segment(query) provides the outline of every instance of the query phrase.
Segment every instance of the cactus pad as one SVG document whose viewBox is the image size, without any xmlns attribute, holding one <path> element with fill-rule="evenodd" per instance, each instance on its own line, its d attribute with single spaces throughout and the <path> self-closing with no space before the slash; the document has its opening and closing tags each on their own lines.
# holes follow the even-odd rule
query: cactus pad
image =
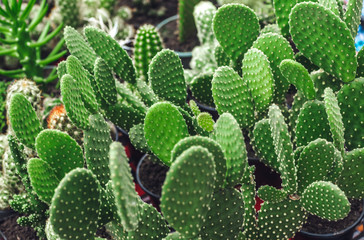
<svg viewBox="0 0 364 240">
<path fill-rule="evenodd" d="M 215 48 L 214 52 L 214 56 L 218 67 L 225 66 L 229 66 L 231 61 L 228 55 L 224 52 L 223 48 L 219 45 L 218 44 Z"/>
<path fill-rule="evenodd" d="M 210 72 L 205 74 L 201 74 L 193 78 L 193 79 L 190 84 L 190 88 L 193 96 L 197 101 L 203 104 L 213 107 L 215 107 L 215 106 L 212 95 L 211 87 L 211 83 L 213 76 Z"/>
<path fill-rule="evenodd" d="M 315 87 L 316 95 L 316 99 L 320 100 L 320 102 L 323 98 L 324 94 L 324 90 L 328 87 L 329 87 L 335 92 L 339 91 L 343 85 L 341 81 L 333 76 L 325 72 L 321 69 L 322 70 L 315 71 L 311 73 L 311 79 L 313 80 Z"/>
<path fill-rule="evenodd" d="M 206 44 L 213 43 L 215 39 L 215 38 L 212 27 L 213 18 L 216 12 L 216 8 L 212 2 L 204 1 L 202 1 L 195 6 L 193 14 L 197 30 L 197 34 L 199 41 L 201 45 Z"/>
<path fill-rule="evenodd" d="M 213 157 L 206 149 L 199 146 L 193 146 L 181 154 L 173 163 L 166 176 L 165 182 L 162 188 L 161 210 L 166 219 L 172 227 L 182 234 L 190 239 L 196 237 L 200 231 L 206 215 L 209 209 L 209 205 L 213 195 L 214 186 L 216 172 Z"/>
<path fill-rule="evenodd" d="M 74 139 L 73 139 L 66 133 L 56 130 L 45 129 L 39 134 L 36 139 L 36 149 L 38 154 L 41 159 L 48 163 L 50 167 L 54 169 L 54 172 L 58 179 L 62 179 L 65 175 L 67 173 L 74 169 L 83 167 L 84 161 L 83 156 L 83 152 L 81 148 Z"/>
<path fill-rule="evenodd" d="M 183 117 L 176 107 L 171 104 L 167 102 L 162 102 L 153 105 L 148 111 L 146 115 L 144 125 L 145 137 L 150 148 L 155 155 L 167 165 L 171 165 L 171 151 L 176 143 L 180 140 L 184 138 L 189 136 L 187 126 Z"/>
<path fill-rule="evenodd" d="M 215 122 L 214 121 L 212 117 L 209 113 L 205 112 L 201 113 L 197 116 L 197 121 L 199 126 L 204 130 L 208 132 L 212 132 L 213 130 L 213 126 Z"/>
<path fill-rule="evenodd" d="M 144 125 L 142 124 L 139 124 L 135 125 L 130 129 L 129 134 L 130 140 L 133 146 L 138 150 L 142 152 L 151 154 L 152 153 L 150 150 L 144 135 Z"/>
<path fill-rule="evenodd" d="M 168 101 L 180 106 L 184 105 L 186 101 L 186 86 L 184 77 L 184 73 L 181 61 L 176 53 L 168 49 L 166 49 L 161 51 L 154 57 L 149 66 L 149 70 L 148 74 L 151 85 L 154 92 L 161 98 Z"/>
<path fill-rule="evenodd" d="M 54 232 L 59 235 L 63 239 L 94 239 L 97 227 L 98 211 L 100 203 L 99 202 L 99 185 L 97 180 L 90 170 L 78 168 L 68 173 L 61 181 L 55 191 L 50 208 L 50 221 L 53 227 Z"/>
<path fill-rule="evenodd" d="M 349 1 L 348 2 L 347 9 L 344 16 L 344 20 L 351 33 L 353 40 L 356 36 L 358 31 L 358 29 L 360 23 L 362 7 L 363 7 L 363 1 L 359 0 L 351 0 Z"/>
<path fill-rule="evenodd" d="M 273 0 L 273 5 L 275 10 L 275 14 L 277 18 L 277 22 L 279 27 L 280 27 L 282 35 L 286 37 L 289 36 L 289 24 L 288 26 L 289 19 L 289 15 L 293 7 L 297 4 L 297 0 L 288 0 L 290 1 L 284 0 Z"/>
<path fill-rule="evenodd" d="M 212 82 L 212 92 L 216 108 L 220 115 L 224 113 L 228 113 L 232 114 L 238 123 L 241 128 L 246 128 L 252 126 L 254 122 L 254 109 L 252 99 L 250 95 L 249 91 L 247 87 L 247 83 L 230 67 L 223 66 L 219 68 L 215 71 L 214 76 Z"/>
<path fill-rule="evenodd" d="M 140 95 L 145 105 L 149 107 L 151 106 L 158 101 L 158 98 L 153 91 L 150 86 L 140 79 L 137 79 L 137 88 Z"/>
<path fill-rule="evenodd" d="M 330 182 L 321 181 L 317 181 L 312 183 L 307 187 L 302 196 L 300 202 L 305 210 L 321 218 L 328 219 L 326 220 L 336 221 L 345 217 L 346 217 L 350 210 L 350 204 L 344 192 L 335 185 Z"/>
<path fill-rule="evenodd" d="M 258 190 L 258 193 L 257 193 L 260 199 L 264 200 L 262 201 L 267 201 L 273 203 L 278 203 L 284 200 L 287 196 L 284 191 L 281 190 L 283 189 L 278 189 L 272 186 L 268 185 L 263 185 L 265 186 L 261 186 Z"/>
<path fill-rule="evenodd" d="M 112 105 L 117 103 L 117 94 L 115 80 L 112 74 L 112 73 L 111 69 L 107 66 L 106 62 L 101 58 L 97 58 L 95 64 L 94 70 L 95 80 L 99 92 L 102 97 L 107 103 Z"/>
<path fill-rule="evenodd" d="M 234 62 L 239 63 L 242 61 L 244 55 L 252 45 L 257 38 L 260 30 L 259 21 L 255 13 L 248 7 L 244 5 L 240 4 L 228 4 L 219 8 L 214 17 L 213 22 L 213 28 L 216 38 L 224 50 L 224 51 Z M 240 44 L 235 44 L 238 42 Z"/>
<path fill-rule="evenodd" d="M 10 104 L 9 112 L 10 122 L 16 136 L 19 140 L 22 143 L 26 146 L 34 149 L 35 139 L 38 134 L 42 129 L 41 124 L 30 102 L 20 93 L 17 93 L 12 96 Z"/>
<path fill-rule="evenodd" d="M 364 77 L 364 48 L 361 48 L 357 55 L 357 59 L 358 63 L 357 73 L 356 77 L 358 78 L 359 77 Z"/>
<path fill-rule="evenodd" d="M 305 2 L 296 5 L 292 10 L 289 23 L 290 27 L 290 31 L 293 40 L 299 50 L 316 65 L 345 82 L 349 82 L 355 79 L 357 64 L 356 53 L 353 39 L 350 31 L 344 22 L 330 10 L 317 3 Z M 316 24 L 309 24 L 311 23 L 318 23 Z"/>
</svg>

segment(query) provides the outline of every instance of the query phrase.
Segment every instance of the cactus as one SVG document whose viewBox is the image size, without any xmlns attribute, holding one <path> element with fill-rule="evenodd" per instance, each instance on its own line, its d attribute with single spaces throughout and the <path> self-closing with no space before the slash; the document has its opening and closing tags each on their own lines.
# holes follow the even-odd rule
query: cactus
<svg viewBox="0 0 364 240">
<path fill-rule="evenodd" d="M 196 33 L 196 28 L 193 16 L 193 12 L 194 8 L 201 0 L 179 0 L 178 3 L 178 13 L 179 17 L 178 24 L 179 34 L 179 38 L 180 42 L 183 42 L 194 34 Z"/>
<path fill-rule="evenodd" d="M 214 34 L 212 28 L 212 21 L 214 16 L 216 12 L 216 8 L 211 2 L 203 1 L 202 1 L 195 6 L 193 14 L 196 25 L 198 39 L 199 37 L 200 44 L 213 43 L 215 39 Z"/>
<path fill-rule="evenodd" d="M 65 26 L 68 26 L 77 27 L 81 24 L 81 20 L 79 16 L 80 8 L 80 6 L 79 1 L 75 0 L 65 0 L 67 1 L 56 0 L 56 5 L 59 9 L 60 13 L 62 17 L 62 22 L 64 22 Z"/>
<path fill-rule="evenodd" d="M 202 74 L 197 76 L 193 78 L 190 84 L 190 88 L 193 96 L 195 97 L 197 101 L 203 104 L 213 107 L 215 106 L 212 95 L 211 88 L 211 83 L 213 76 L 209 73 L 205 73 L 207 74 Z"/>
</svg>

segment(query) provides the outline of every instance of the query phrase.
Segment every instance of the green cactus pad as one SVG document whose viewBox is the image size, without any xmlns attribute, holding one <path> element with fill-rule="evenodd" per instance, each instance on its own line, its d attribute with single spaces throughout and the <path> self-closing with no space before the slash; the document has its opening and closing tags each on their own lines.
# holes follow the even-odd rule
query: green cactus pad
<svg viewBox="0 0 364 240">
<path fill-rule="evenodd" d="M 288 37 L 290 33 L 289 32 L 289 24 L 288 26 L 289 19 L 289 15 L 293 7 L 297 4 L 297 0 L 288 0 L 290 1 L 284 0 L 273 0 L 273 5 L 275 10 L 275 14 L 277 18 L 277 23 L 281 30 L 282 35 L 286 37 Z"/>
<path fill-rule="evenodd" d="M 50 204 L 55 190 L 58 185 L 60 181 L 57 177 L 54 171 L 49 164 L 41 159 L 33 158 L 28 161 L 27 167 L 30 180 L 33 188 L 39 198 L 46 203 Z"/>
<path fill-rule="evenodd" d="M 326 8 L 331 10 L 333 13 L 341 18 L 342 18 L 342 16 L 341 14 L 343 10 L 341 9 L 340 11 L 340 7 L 343 7 L 337 3 L 340 1 L 334 0 L 319 0 L 318 3 L 319 3 Z"/>
<path fill-rule="evenodd" d="M 62 179 L 65 175 L 67 173 L 74 169 L 83 167 L 84 161 L 83 156 L 83 152 L 81 148 L 73 138 L 72 138 L 66 133 L 56 130 L 46 129 L 39 134 L 36 139 L 36 149 L 39 157 L 43 160 L 48 163 L 50 167 L 54 169 L 54 173 L 58 179 Z"/>
<path fill-rule="evenodd" d="M 289 83 L 293 84 L 307 99 L 311 100 L 315 99 L 316 94 L 315 91 L 314 84 L 306 68 L 301 64 L 293 60 L 287 59 L 283 61 L 282 61 L 280 65 L 280 69 L 283 76 L 287 79 Z"/>
<path fill-rule="evenodd" d="M 99 57 L 103 58 L 107 64 L 121 79 L 130 83 L 131 84 L 136 84 L 136 73 L 131 59 L 126 52 L 115 39 L 114 39 L 101 30 L 94 27 L 87 27 L 84 29 L 84 33 L 88 41 L 92 47 Z"/>
<path fill-rule="evenodd" d="M 350 32 L 346 25 L 341 19 L 328 9 L 317 3 L 304 2 L 296 5 L 292 10 L 290 17 L 290 31 L 293 40 L 299 50 L 316 65 L 345 82 L 349 82 L 355 79 L 357 64 L 354 42 Z M 316 24 L 309 24 L 311 23 L 318 23 Z"/>
<path fill-rule="evenodd" d="M 304 192 L 300 201 L 303 208 L 307 211 L 321 218 L 333 221 L 338 221 L 336 220 L 342 219 L 347 216 L 350 210 L 350 204 L 345 194 L 339 187 L 335 185 L 330 182 L 321 181 L 317 181 L 312 183 L 308 186 Z"/>
<path fill-rule="evenodd" d="M 212 2 L 204 1 L 202 1 L 195 6 L 193 14 L 196 25 L 198 38 L 201 45 L 206 44 L 213 43 L 215 39 L 214 32 L 213 34 L 212 26 L 213 18 L 216 12 L 216 8 Z"/>
<path fill-rule="evenodd" d="M 186 103 L 186 86 L 184 77 L 184 73 L 181 61 L 177 54 L 172 51 L 168 49 L 164 49 L 157 54 L 150 63 L 149 68 L 148 76 L 153 90 L 160 98 L 171 102 L 177 105 L 182 106 Z"/>
<path fill-rule="evenodd" d="M 363 139 L 364 133 L 364 111 L 363 113 L 364 103 L 363 91 L 364 85 L 364 79 L 359 78 L 347 85 L 344 85 L 340 91 L 338 92 L 337 97 L 342 116 L 345 129 L 345 133 L 344 135 L 346 142 L 346 146 L 348 150 L 352 150 L 356 148 L 364 147 L 364 143 Z"/>
<path fill-rule="evenodd" d="M 139 197 L 134 189 L 134 185 L 132 177 L 130 168 L 128 164 L 128 159 L 124 150 L 123 146 L 118 142 L 113 142 L 110 146 L 110 169 L 112 184 L 113 191 L 115 196 L 115 203 L 117 207 L 117 213 L 121 220 L 123 227 L 126 231 L 132 231 L 136 229 L 138 225 L 139 217 L 139 212 L 140 208 L 139 203 Z"/>
<path fill-rule="evenodd" d="M 207 149 L 213 156 L 216 167 L 216 179 L 215 183 L 216 189 L 222 188 L 225 180 L 226 174 L 226 160 L 223 152 L 220 145 L 215 141 L 209 138 L 200 136 L 192 136 L 183 139 L 178 142 L 174 147 L 171 154 L 171 159 L 173 163 L 185 150 L 186 150 L 193 146 L 200 146 Z"/>
<path fill-rule="evenodd" d="M 310 73 L 314 71 L 320 70 L 318 69 L 320 68 L 315 65 L 307 58 L 301 53 L 303 52 L 298 52 L 294 57 L 296 61 L 303 65 L 307 70 Z"/>
<path fill-rule="evenodd" d="M 328 87 L 329 87 L 335 92 L 339 91 L 342 86 L 342 82 L 333 76 L 327 73 L 322 70 L 318 70 L 311 73 L 311 79 L 313 80 L 315 87 L 316 95 L 316 99 L 320 100 L 320 102 L 323 98 L 324 94 L 324 90 Z"/>
<path fill-rule="evenodd" d="M 62 77 L 61 82 L 61 91 L 63 100 L 67 115 L 73 124 L 77 127 L 83 130 L 87 129 L 91 126 L 88 121 L 88 116 L 91 114 L 85 106 L 83 101 L 81 97 L 80 90 L 78 87 L 78 85 L 71 75 L 67 74 Z"/>
<path fill-rule="evenodd" d="M 212 95 L 211 86 L 211 82 L 213 77 L 212 73 L 207 73 L 205 74 L 201 74 L 193 78 L 193 79 L 190 84 L 190 89 L 194 98 L 199 102 L 206 105 L 213 107 L 215 107 L 214 101 Z"/>
<path fill-rule="evenodd" d="M 279 24 L 268 24 L 261 30 L 260 34 L 263 35 L 261 34 L 271 33 L 275 33 L 281 35 L 281 31 L 278 25 Z"/>
<path fill-rule="evenodd" d="M 206 219 L 201 229 L 200 236 L 203 239 L 219 240 L 222 239 L 236 239 L 240 232 L 243 224 L 243 215 L 241 214 L 244 210 L 244 206 L 242 196 L 237 190 L 233 189 L 222 189 L 215 192 L 211 201 L 210 205 L 210 209 L 206 215 Z"/>
<path fill-rule="evenodd" d="M 130 140 L 133 146 L 138 150 L 142 152 L 151 154 L 152 153 L 151 150 L 150 150 L 144 135 L 144 125 L 142 124 L 138 124 L 136 125 L 135 125 L 130 129 L 129 134 Z"/>
<path fill-rule="evenodd" d="M 128 233 L 128 240 L 153 239 L 161 239 L 167 236 L 170 231 L 164 219 L 161 215 L 152 205 L 142 202 L 140 213 L 140 218 L 138 227 L 135 230 Z"/>
<path fill-rule="evenodd" d="M 304 211 L 299 204 L 299 201 L 295 201 L 288 199 L 278 203 L 264 202 L 261 206 L 259 213 L 258 221 L 259 235 L 260 235 L 259 239 L 288 239 L 293 237 L 298 230 L 300 230 L 307 219 L 307 215 Z"/>
<path fill-rule="evenodd" d="M 345 193 L 348 198 L 352 198 L 359 199 L 363 198 L 364 194 L 364 174 L 363 176 L 364 168 L 364 148 L 359 148 L 347 153 L 344 157 L 343 172 L 342 170 L 340 178 L 338 181 L 339 186 Z"/>
<path fill-rule="evenodd" d="M 202 127 L 202 129 L 208 132 L 212 132 L 213 130 L 213 126 L 215 122 L 214 121 L 212 117 L 209 113 L 205 112 L 198 114 L 197 119 L 198 125 Z"/>
<path fill-rule="evenodd" d="M 197 236 L 206 217 L 213 194 L 216 173 L 215 168 L 214 157 L 205 148 L 198 146 L 193 146 L 181 154 L 173 163 L 170 169 L 167 173 L 165 181 L 162 188 L 161 207 L 161 211 L 171 227 L 190 239 Z"/>
<path fill-rule="evenodd" d="M 313 101 L 307 101 L 302 107 L 297 119 L 296 126 L 296 141 L 297 147 L 306 146 L 310 142 L 318 138 L 322 138 L 328 141 L 332 142 L 332 140 L 329 123 L 327 119 L 327 116 L 324 104 L 319 101 L 315 100 Z"/>
<path fill-rule="evenodd" d="M 324 139 L 316 139 L 305 146 L 300 155 L 296 163 L 297 169 L 297 178 L 298 190 L 297 192 L 300 196 L 306 188 L 312 183 L 316 181 L 324 180 L 328 180 L 328 177 L 334 165 L 337 160 L 335 154 L 335 149 L 334 145 L 330 142 L 328 142 Z"/>
<path fill-rule="evenodd" d="M 66 61 L 64 61 L 60 62 L 57 66 L 57 75 L 60 80 L 63 76 L 63 75 L 67 74 L 67 70 Z"/>
<path fill-rule="evenodd" d="M 36 136 L 42 131 L 41 123 L 38 118 L 36 113 L 31 104 L 22 94 L 16 92 L 12 97 L 10 101 L 9 116 L 11 125 L 16 136 L 19 140 L 23 144 L 28 147 L 34 149 Z"/>
<path fill-rule="evenodd" d="M 228 113 L 232 114 L 238 123 L 241 128 L 248 128 L 254 124 L 254 109 L 253 102 L 248 89 L 247 84 L 233 69 L 229 67 L 224 66 L 217 69 L 214 74 L 212 82 L 212 92 L 216 108 L 220 115 L 224 113 Z"/>
<path fill-rule="evenodd" d="M 326 113 L 327 114 L 334 145 L 339 150 L 340 150 L 343 154 L 345 150 L 344 147 L 345 142 L 344 135 L 344 127 L 342 119 L 342 115 L 341 115 L 339 106 L 338 105 L 338 101 L 336 97 L 331 88 L 326 88 L 324 94 L 324 101 Z"/>
<path fill-rule="evenodd" d="M 252 45 L 257 38 L 260 30 L 259 21 L 255 13 L 248 7 L 244 5 L 240 4 L 226 4 L 218 9 L 213 20 L 213 28 L 216 38 L 224 50 L 224 51 L 233 61 L 237 63 L 242 61 L 244 55 Z M 238 42 L 240 44 L 235 44 Z"/>
<path fill-rule="evenodd" d="M 294 96 L 292 106 L 290 110 L 289 111 L 289 125 L 290 131 L 292 136 L 291 137 L 292 140 L 295 140 L 295 132 L 296 122 L 299 115 L 301 109 L 304 104 L 307 100 L 299 90 Z"/>
<path fill-rule="evenodd" d="M 175 144 L 180 140 L 184 138 L 189 136 L 187 126 L 183 117 L 176 107 L 171 104 L 167 102 L 162 102 L 153 105 L 148 111 L 146 115 L 144 125 L 145 137 L 150 148 L 154 154 L 168 166 L 171 164 L 171 152 Z"/>
<path fill-rule="evenodd" d="M 97 58 L 95 64 L 94 71 L 95 79 L 99 92 L 102 97 L 107 103 L 112 105 L 117 103 L 117 94 L 115 82 L 111 69 L 107 66 L 106 62 L 101 58 Z"/>
<path fill-rule="evenodd" d="M 106 185 L 110 178 L 108 166 L 109 162 L 109 147 L 112 141 L 110 134 L 110 128 L 100 113 L 99 115 L 91 115 L 89 118 L 90 126 L 91 126 L 89 130 L 84 131 L 84 141 L 85 155 L 87 166 L 96 176 L 102 186 Z"/>
<path fill-rule="evenodd" d="M 226 168 L 227 166 L 225 186 L 233 187 L 238 184 L 239 184 L 247 165 L 247 153 L 244 138 L 237 122 L 232 115 L 228 113 L 223 113 L 219 118 L 215 124 L 213 133 L 211 137 L 220 145 L 225 157 L 226 161 Z"/>
<path fill-rule="evenodd" d="M 353 40 L 356 36 L 358 31 L 358 28 L 360 23 L 362 7 L 363 7 L 363 1 L 359 0 L 349 0 L 348 3 L 346 11 L 344 16 L 344 20 L 351 33 Z"/>
<path fill-rule="evenodd" d="M 358 63 L 357 73 L 356 77 L 358 78 L 359 77 L 364 77 L 364 48 L 361 48 L 357 55 L 357 59 Z"/>
<path fill-rule="evenodd" d="M 193 17 L 193 12 L 195 5 L 201 1 L 202 0 L 182 0 L 178 1 L 178 13 L 179 17 L 178 21 L 179 39 L 180 42 L 185 42 L 190 37 L 195 35 L 196 33 L 196 28 L 195 23 Z"/>
<path fill-rule="evenodd" d="M 223 48 L 219 45 L 218 45 L 215 47 L 214 56 L 218 67 L 225 66 L 229 66 L 231 61 L 228 55 L 224 52 Z"/>
<path fill-rule="evenodd" d="M 284 118 L 278 106 L 273 105 L 269 107 L 269 113 L 268 111 L 270 125 L 275 151 L 277 155 L 279 164 L 279 171 L 281 174 L 282 182 L 282 186 L 287 194 L 294 194 L 297 189 L 297 177 L 296 172 L 297 170 L 295 164 L 293 152 L 293 148 L 288 130 L 288 127 L 284 121 Z"/>
<path fill-rule="evenodd" d="M 135 37 L 134 48 L 134 58 L 135 66 L 138 76 L 142 78 L 143 81 L 148 82 L 148 73 L 149 65 L 152 59 L 158 52 L 162 50 L 163 47 L 161 38 L 156 30 L 154 26 L 146 24 L 140 27 L 137 32 Z"/>
<path fill-rule="evenodd" d="M 153 91 L 150 86 L 140 79 L 137 79 L 137 88 L 140 95 L 145 105 L 148 107 L 152 106 L 154 103 L 158 102 L 158 98 Z"/>
<path fill-rule="evenodd" d="M 168 233 L 167 237 L 166 237 L 161 240 L 188 240 L 182 236 L 183 235 L 178 232 L 174 232 L 169 234 Z"/>
<path fill-rule="evenodd" d="M 106 185 L 105 188 L 100 188 L 100 204 L 98 222 L 98 226 L 101 227 L 114 220 L 117 218 L 117 209 L 115 203 L 115 197 L 113 193 L 112 186 L 112 182 L 110 179 L 109 181 Z"/>
<path fill-rule="evenodd" d="M 274 149 L 273 139 L 272 136 L 269 121 L 269 119 L 263 119 L 258 122 L 255 125 L 253 132 L 253 146 L 255 151 L 260 158 L 261 161 L 266 165 L 277 171 L 279 170 L 279 164 L 277 160 L 277 156 Z"/>
<path fill-rule="evenodd" d="M 64 31 L 64 35 L 66 44 L 68 49 L 72 55 L 78 58 L 83 65 L 88 71 L 92 73 L 94 68 L 94 64 L 96 60 L 97 56 L 93 50 L 83 37 L 78 31 L 71 27 L 67 26 Z"/>
<path fill-rule="evenodd" d="M 264 185 L 259 188 L 257 194 L 261 200 L 266 201 L 273 203 L 278 203 L 284 200 L 287 196 L 284 191 L 281 190 L 283 189 L 278 189 L 274 187 L 268 185 Z"/>
<path fill-rule="evenodd" d="M 270 63 L 270 67 L 271 67 L 274 78 L 274 85 L 273 102 L 278 104 L 285 101 L 285 95 L 289 88 L 289 84 L 286 78 L 282 74 L 279 68 L 281 62 L 286 59 L 294 59 L 293 51 L 289 43 L 283 36 L 276 34 L 271 33 L 267 33 L 262 35 L 254 42 L 253 47 L 262 51 L 267 57 Z"/>
<path fill-rule="evenodd" d="M 59 235 L 63 239 L 94 239 L 97 228 L 98 211 L 100 203 L 99 200 L 99 185 L 97 180 L 90 170 L 81 168 L 77 168 L 66 174 L 66 175 L 61 181 L 55 191 L 50 208 L 50 221 L 53 227 L 54 232 Z"/>
<path fill-rule="evenodd" d="M 189 105 L 194 117 L 197 117 L 201 112 L 199 108 L 194 100 L 190 100 L 189 103 Z"/>
<path fill-rule="evenodd" d="M 268 59 L 263 52 L 255 48 L 251 48 L 244 56 L 243 65 L 242 72 L 243 70 L 243 78 L 247 83 L 249 89 L 255 106 L 255 110 L 260 113 L 264 113 L 267 109 L 271 103 L 273 95 L 273 88 L 274 82 L 272 70 Z"/>
</svg>

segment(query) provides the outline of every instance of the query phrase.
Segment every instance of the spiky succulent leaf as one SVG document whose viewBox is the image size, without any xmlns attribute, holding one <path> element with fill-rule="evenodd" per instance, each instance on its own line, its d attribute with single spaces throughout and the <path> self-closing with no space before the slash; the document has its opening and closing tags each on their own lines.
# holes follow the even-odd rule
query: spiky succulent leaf
<svg viewBox="0 0 364 240">
<path fill-rule="evenodd" d="M 144 135 L 144 125 L 142 124 L 136 124 L 130 129 L 129 134 L 130 140 L 132 144 L 136 149 L 145 153 L 147 153 L 151 154 L 152 153 L 151 150 L 150 150 Z"/>
<path fill-rule="evenodd" d="M 213 126 L 215 122 L 214 121 L 212 117 L 209 113 L 205 112 L 201 113 L 197 116 L 197 121 L 199 126 L 204 130 L 208 132 L 212 132 L 213 130 Z"/>
<path fill-rule="evenodd" d="M 363 7 L 363 1 L 359 0 L 352 0 L 348 1 L 347 9 L 344 16 L 344 20 L 347 26 L 351 32 L 352 38 L 355 38 L 357 34 L 359 25 L 360 23 L 362 7 Z"/>
<path fill-rule="evenodd" d="M 109 182 L 106 184 L 105 188 L 100 188 L 100 204 L 98 221 L 98 225 L 99 227 L 104 226 L 108 223 L 117 219 L 117 209 L 115 203 L 115 198 L 112 187 L 112 182 L 110 179 Z"/>
<path fill-rule="evenodd" d="M 94 72 L 96 85 L 99 92 L 104 101 L 111 105 L 116 104 L 117 100 L 117 94 L 115 82 L 111 69 L 107 66 L 106 62 L 101 58 L 97 58 L 95 62 Z"/>
<path fill-rule="evenodd" d="M 188 238 L 193 238 L 197 236 L 206 217 L 213 194 L 216 171 L 213 155 L 204 148 L 199 146 L 193 146 L 181 154 L 173 163 L 166 176 L 165 182 L 162 188 L 161 210 L 169 225 Z M 195 188 L 196 184 L 200 187 Z"/>
<path fill-rule="evenodd" d="M 301 198 L 300 203 L 305 210 L 321 218 L 333 221 L 336 221 L 345 217 L 346 217 L 350 210 L 350 204 L 344 192 L 337 186 L 330 182 L 321 181 L 317 181 L 312 183 L 307 187 L 303 193 Z"/>
<path fill-rule="evenodd" d="M 67 70 L 66 61 L 64 61 L 60 62 L 57 66 L 57 75 L 60 80 L 63 76 L 63 75 L 67 74 Z"/>
<path fill-rule="evenodd" d="M 179 32 L 179 38 L 180 42 L 183 42 L 190 37 L 196 32 L 196 28 L 195 23 L 193 17 L 193 12 L 195 5 L 201 1 L 202 0 L 179 0 L 178 3 L 179 27 L 178 26 Z"/>
<path fill-rule="evenodd" d="M 118 240 L 127 240 L 128 234 L 125 230 L 121 224 L 117 219 L 106 224 L 106 231 L 111 235 L 113 239 Z"/>
<path fill-rule="evenodd" d="M 77 168 L 66 174 L 66 175 L 61 181 L 55 191 L 50 208 L 50 221 L 53 227 L 54 232 L 64 239 L 94 239 L 97 227 L 98 213 L 100 203 L 99 200 L 99 185 L 97 180 L 90 170 L 81 168 Z"/>
<path fill-rule="evenodd" d="M 296 5 L 292 10 L 289 23 L 290 27 L 290 31 L 293 40 L 299 50 L 316 65 L 345 82 L 349 82 L 355 79 L 357 64 L 354 42 L 350 31 L 341 19 L 328 9 L 317 3 L 304 2 Z"/>
<path fill-rule="evenodd" d="M 213 78 L 213 74 L 211 73 L 204 73 L 206 74 L 201 74 L 193 78 L 190 84 L 190 89 L 194 98 L 199 102 L 206 105 L 213 107 L 215 107 L 214 100 L 212 95 L 211 86 L 212 88 L 211 83 Z"/>
<path fill-rule="evenodd" d="M 311 73 L 311 79 L 313 80 L 315 87 L 316 95 L 316 99 L 320 100 L 321 101 L 324 97 L 324 90 L 328 87 L 329 87 L 335 92 L 339 91 L 343 84 L 340 80 L 329 74 L 325 72 L 321 69 L 322 70 L 315 71 Z"/>
<path fill-rule="evenodd" d="M 144 103 L 148 108 L 158 101 L 158 98 L 149 85 L 144 82 L 143 80 L 139 79 L 137 79 L 137 88 L 140 95 L 141 96 Z"/>
<path fill-rule="evenodd" d="M 194 100 L 190 100 L 189 103 L 189 105 L 194 117 L 197 117 L 201 112 L 199 108 Z"/>
<path fill-rule="evenodd" d="M 197 31 L 197 35 L 201 44 L 212 43 L 214 42 L 215 38 L 212 28 L 212 24 L 213 18 L 216 12 L 216 8 L 213 4 L 213 3 L 206 1 L 202 1 L 195 6 L 194 10 L 193 15 L 196 25 Z"/>
<path fill-rule="evenodd" d="M 148 145 L 154 154 L 167 165 L 171 165 L 171 151 L 176 143 L 180 140 L 184 138 L 189 136 L 187 126 L 183 117 L 176 107 L 171 104 L 167 102 L 161 102 L 153 105 L 148 111 L 146 115 L 144 125 L 145 136 Z"/>
<path fill-rule="evenodd" d="M 342 8 L 340 11 L 340 7 L 342 7 L 343 6 L 339 6 L 338 2 L 340 1 L 334 0 L 319 0 L 318 2 L 322 5 L 328 9 L 329 9 L 335 14 L 341 18 L 342 18 L 341 14 L 342 12 Z"/>
<path fill-rule="evenodd" d="M 289 112 L 289 125 L 292 139 L 295 139 L 295 129 L 298 117 L 302 107 L 307 100 L 304 96 L 299 90 L 294 96 L 292 106 Z"/>
<path fill-rule="evenodd" d="M 214 56 L 218 67 L 225 66 L 229 66 L 231 61 L 228 55 L 225 53 L 223 48 L 219 45 L 218 45 L 215 47 Z"/>
<path fill-rule="evenodd" d="M 358 64 L 357 73 L 356 77 L 364 77 L 364 48 L 361 48 L 357 55 L 357 60 Z"/>
<path fill-rule="evenodd" d="M 38 118 L 36 113 L 31 104 L 21 93 L 17 93 L 12 96 L 10 101 L 9 116 L 11 125 L 16 136 L 22 144 L 30 148 L 34 149 L 35 145 L 35 140 L 38 133 L 42 131 L 41 123 Z"/>
<path fill-rule="evenodd" d="M 257 194 L 261 200 L 266 201 L 274 203 L 278 203 L 284 200 L 287 196 L 285 192 L 281 189 L 278 189 L 272 186 L 266 185 L 259 187 Z"/>
<path fill-rule="evenodd" d="M 149 70 L 148 74 L 151 85 L 153 90 L 160 98 L 171 102 L 177 105 L 182 106 L 186 103 L 186 87 L 183 68 L 181 61 L 177 54 L 172 51 L 168 49 L 164 49 L 154 56 L 149 66 Z"/>
<path fill-rule="evenodd" d="M 252 45 L 257 38 L 260 30 L 259 21 L 255 13 L 248 7 L 244 5 L 240 4 L 226 4 L 218 9 L 213 20 L 213 28 L 216 38 L 222 47 L 224 51 L 234 62 L 239 63 L 242 61 L 244 55 Z M 240 44 L 236 44 L 237 41 Z"/>
<path fill-rule="evenodd" d="M 319 70 L 319 69 L 320 68 L 315 65 L 307 58 L 301 53 L 303 52 L 300 52 L 296 53 L 294 57 L 297 62 L 301 64 L 306 68 L 309 73 L 311 73 L 311 72 Z"/>
<path fill-rule="evenodd" d="M 224 113 L 228 113 L 232 114 L 238 123 L 241 128 L 246 128 L 252 126 L 254 122 L 254 109 L 252 99 L 250 95 L 249 91 L 247 87 L 247 82 L 242 79 L 233 69 L 229 67 L 224 66 L 217 69 L 214 74 L 212 82 L 212 92 L 216 108 L 220 115 Z"/>
<path fill-rule="evenodd" d="M 277 18 L 277 23 L 281 30 L 282 35 L 286 37 L 289 36 L 289 24 L 288 26 L 289 19 L 289 15 L 292 9 L 297 3 L 299 1 L 295 0 L 273 0 L 273 5 L 275 10 L 275 14 Z"/>
<path fill-rule="evenodd" d="M 112 183 L 112 187 L 115 197 L 115 203 L 117 207 L 117 213 L 120 218 L 123 228 L 127 231 L 132 231 L 136 229 L 138 225 L 140 211 L 139 201 L 139 197 L 134 189 L 134 185 L 127 157 L 123 147 L 120 142 L 113 142 L 110 146 L 110 172 Z"/>
</svg>

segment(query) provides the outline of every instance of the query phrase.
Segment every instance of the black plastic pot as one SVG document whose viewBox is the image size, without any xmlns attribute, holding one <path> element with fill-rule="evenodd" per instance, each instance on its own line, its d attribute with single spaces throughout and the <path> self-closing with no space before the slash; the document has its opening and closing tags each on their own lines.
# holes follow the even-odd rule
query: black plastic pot
<svg viewBox="0 0 364 240">
<path fill-rule="evenodd" d="M 335 233 L 323 234 L 319 234 L 311 233 L 303 231 L 297 233 L 294 239 L 295 240 L 349 240 L 353 239 L 353 235 L 355 231 L 356 225 L 357 227 L 362 220 L 363 222 L 364 216 L 364 199 L 363 201 L 363 208 L 362 212 L 360 216 L 352 225 L 341 231 Z"/>
<path fill-rule="evenodd" d="M 140 168 L 145 159 L 147 158 L 148 154 L 145 154 L 140 160 L 137 166 L 136 173 L 136 178 L 137 182 L 142 189 L 155 200 L 159 201 L 161 196 L 152 192 L 142 184 L 140 177 Z"/>
</svg>

